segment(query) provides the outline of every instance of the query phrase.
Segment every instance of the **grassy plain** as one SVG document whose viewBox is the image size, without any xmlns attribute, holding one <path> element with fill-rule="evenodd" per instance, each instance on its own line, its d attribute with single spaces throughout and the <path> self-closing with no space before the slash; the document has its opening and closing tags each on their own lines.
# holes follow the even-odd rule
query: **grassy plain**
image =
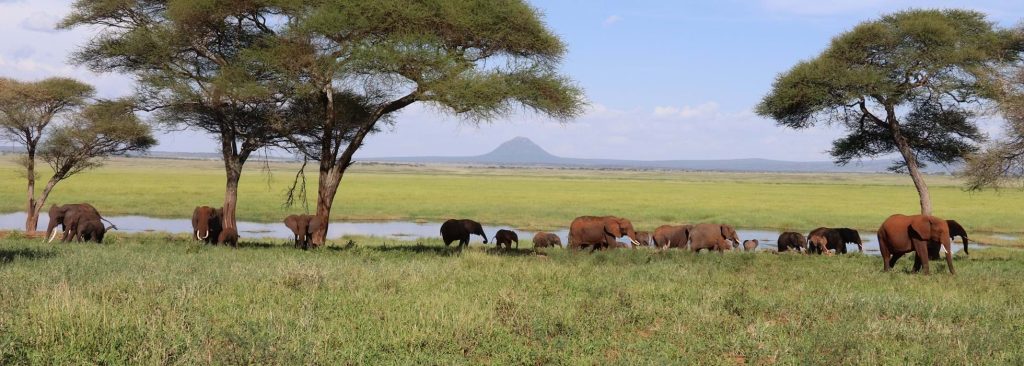
<svg viewBox="0 0 1024 366">
<path fill-rule="evenodd" d="M 630 218 L 639 229 L 650 229 L 666 223 L 693 222 L 723 222 L 739 227 L 807 230 L 822 226 L 847 226 L 872 231 L 890 214 L 918 212 L 917 196 L 907 176 L 894 174 L 781 174 L 482 168 L 431 166 L 356 165 L 344 179 L 332 213 L 333 219 L 366 220 L 390 219 L 439 221 L 453 217 L 470 217 L 489 224 L 513 226 L 522 229 L 563 229 L 576 216 L 590 214 L 614 214 Z M 223 198 L 224 168 L 218 161 L 135 159 L 116 159 L 100 169 L 84 173 L 58 185 L 48 203 L 91 202 L 107 215 L 144 215 L 158 217 L 188 217 L 196 205 L 219 205 Z M 928 176 L 937 216 L 958 219 L 972 231 L 1024 233 L 1020 210 L 1024 205 L 1024 191 L 965 193 L 958 179 L 946 176 Z M 302 208 L 282 208 L 283 196 L 299 165 L 277 163 L 264 166 L 252 161 L 248 166 L 240 188 L 238 217 L 242 220 L 273 222 Z M 0 213 L 24 210 L 24 182 L 11 156 L 0 157 Z M 316 169 L 312 169 L 308 184 L 311 200 L 315 193 Z"/>
<path fill-rule="evenodd" d="M 879 259 L 855 254 L 835 257 L 741 253 L 724 254 L 619 250 L 590 255 L 551 248 L 545 257 L 524 251 L 503 252 L 473 247 L 458 256 L 433 240 L 418 244 L 356 237 L 351 244 L 305 252 L 282 245 L 244 243 L 241 249 L 198 246 L 179 236 L 114 236 L 105 244 L 52 245 L 10 237 L 0 242 L 0 364 L 673 364 L 1024 364 L 1024 285 L 1024 251 L 993 248 L 956 259 L 957 276 L 947 275 L 944 263 L 933 264 L 933 276 L 907 275 L 911 261 L 903 260 L 893 273 L 881 273 Z"/>
<path fill-rule="evenodd" d="M 551 248 L 546 255 L 473 247 L 458 255 L 434 239 L 409 242 L 360 237 L 346 238 L 328 247 L 308 252 L 292 249 L 280 241 L 248 242 L 238 249 L 198 246 L 179 234 L 132 235 L 113 232 L 105 244 L 47 244 L 12 233 L 0 240 L 0 364 L 763 364 L 1024 364 L 1024 285 L 1024 251 L 994 247 L 956 258 L 957 276 L 947 275 L 944 263 L 933 263 L 933 276 L 907 275 L 912 260 L 904 259 L 893 273 L 882 273 L 880 259 L 857 254 L 829 257 L 759 253 L 693 254 L 679 251 L 617 250 L 590 255 Z M 359 166 L 345 179 L 335 218 L 437 220 L 456 215 L 527 228 L 561 228 L 576 215 L 606 212 L 631 217 L 642 228 L 677 221 L 721 221 L 739 226 L 806 229 L 820 225 L 844 225 L 872 229 L 890 212 L 915 212 L 916 196 L 903 175 L 744 174 L 387 166 Z M 222 197 L 223 173 L 217 162 L 122 159 L 59 185 L 51 202 L 93 201 L 107 215 L 132 214 L 186 218 L 195 204 L 216 204 Z M 965 194 L 951 177 L 929 177 L 939 214 L 957 218 L 976 230 L 1024 232 L 1019 213 L 1024 194 L 1017 192 Z M 271 222 L 296 209 L 281 208 L 281 197 L 296 165 L 274 164 L 263 174 L 253 164 L 242 182 L 240 219 Z M 21 210 L 24 186 L 12 162 L 0 158 L 0 211 Z"/>
</svg>

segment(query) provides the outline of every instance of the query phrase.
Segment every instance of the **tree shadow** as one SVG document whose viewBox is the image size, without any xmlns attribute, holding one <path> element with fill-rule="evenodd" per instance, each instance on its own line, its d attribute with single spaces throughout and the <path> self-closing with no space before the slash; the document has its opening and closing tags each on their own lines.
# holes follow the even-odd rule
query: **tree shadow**
<svg viewBox="0 0 1024 366">
<path fill-rule="evenodd" d="M 424 245 L 421 243 L 414 245 L 394 245 L 368 246 L 364 248 L 384 253 L 402 253 L 425 254 L 448 257 L 461 255 L 462 251 L 456 246 L 445 247 L 439 246 Z M 354 247 L 354 242 L 350 242 Z M 338 250 L 344 250 L 346 249 L 340 248 Z"/>
<path fill-rule="evenodd" d="M 39 260 L 51 258 L 57 255 L 56 251 L 27 248 L 21 248 L 19 249 L 0 249 L 0 265 L 4 265 L 12 262 L 16 260 Z"/>
</svg>

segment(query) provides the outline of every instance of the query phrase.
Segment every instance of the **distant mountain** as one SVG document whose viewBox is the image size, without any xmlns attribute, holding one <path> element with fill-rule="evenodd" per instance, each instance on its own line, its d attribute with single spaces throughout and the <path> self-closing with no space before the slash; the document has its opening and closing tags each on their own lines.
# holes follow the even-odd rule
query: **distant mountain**
<svg viewBox="0 0 1024 366">
<path fill-rule="evenodd" d="M 398 157 L 364 158 L 359 160 L 370 162 L 381 162 L 473 164 L 525 166 L 579 167 L 625 169 L 653 169 L 707 171 L 783 172 L 886 172 L 891 163 L 887 160 L 874 160 L 848 164 L 847 166 L 838 166 L 829 161 L 796 162 L 753 158 L 747 159 L 703 160 L 673 160 L 651 161 L 567 158 L 553 155 L 526 137 L 517 137 L 503 143 L 492 151 L 482 155 L 457 157 L 445 156 Z M 948 173 L 949 169 L 939 166 L 929 166 L 925 171 L 929 173 Z"/>
</svg>

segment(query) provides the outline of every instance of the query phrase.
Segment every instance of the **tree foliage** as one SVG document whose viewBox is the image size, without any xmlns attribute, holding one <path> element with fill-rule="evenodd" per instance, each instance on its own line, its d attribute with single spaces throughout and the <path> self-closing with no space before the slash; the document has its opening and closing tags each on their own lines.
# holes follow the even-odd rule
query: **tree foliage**
<svg viewBox="0 0 1024 366">
<path fill-rule="evenodd" d="M 92 86 L 73 79 L 65 78 L 50 78 L 35 82 L 26 82 L 0 77 L 0 131 L 5 139 L 23 145 L 33 155 L 39 142 L 42 138 L 46 129 L 56 120 L 62 119 L 81 108 L 96 93 Z"/>
<path fill-rule="evenodd" d="M 136 116 L 132 102 L 128 100 L 102 101 L 89 105 L 80 112 L 71 116 L 68 123 L 56 128 L 42 144 L 39 156 L 49 164 L 58 180 L 62 180 L 82 171 L 100 166 L 103 160 L 111 156 L 124 155 L 133 152 L 146 151 L 157 143 L 151 132 L 151 128 Z"/>
<path fill-rule="evenodd" d="M 1004 118 L 1006 124 L 1002 138 L 989 144 L 984 151 L 969 157 L 963 175 L 967 177 L 967 187 L 971 190 L 979 190 L 987 188 L 998 188 L 1016 184 L 1024 188 L 1024 66 L 1017 65 L 1003 84 L 1004 93 L 1000 100 L 999 108 Z"/>
<path fill-rule="evenodd" d="M 276 89 L 275 77 L 256 65 L 253 57 L 276 37 L 274 22 L 284 0 L 77 0 L 71 13 L 60 25 L 65 28 L 91 26 L 100 30 L 74 56 L 74 60 L 98 72 L 119 72 L 134 75 L 139 82 L 141 105 L 148 110 L 156 110 L 155 118 L 167 125 L 196 129 L 216 136 L 219 140 L 227 177 L 224 205 L 225 226 L 234 227 L 238 185 L 243 165 L 255 151 L 281 141 L 278 114 L 282 93 Z"/>
<path fill-rule="evenodd" d="M 1023 43 L 1020 35 L 1008 30 L 998 29 L 979 12 L 954 10 L 907 10 L 859 24 L 853 29 L 834 38 L 828 48 L 816 58 L 799 63 L 776 80 L 771 91 L 757 107 L 758 114 L 774 119 L 781 126 L 797 129 L 809 128 L 822 124 L 833 124 L 846 128 L 848 135 L 834 142 L 830 152 L 840 165 L 856 159 L 899 153 L 903 159 L 892 169 L 909 171 L 921 196 L 922 212 L 931 212 L 929 195 L 919 169 L 923 162 L 948 164 L 960 161 L 968 154 L 975 152 L 986 137 L 978 130 L 975 118 L 980 107 L 997 96 L 994 80 L 1002 67 L 1019 59 Z"/>
<path fill-rule="evenodd" d="M 425 103 L 443 112 L 475 122 L 489 121 L 522 109 L 565 120 L 579 114 L 583 108 L 582 91 L 567 78 L 559 74 L 557 68 L 565 52 L 563 43 L 545 27 L 538 12 L 523 1 L 437 0 L 412 2 L 395 0 L 367 1 L 345 0 L 297 1 L 282 8 L 282 16 L 288 20 L 279 38 L 261 53 L 261 65 L 281 77 L 280 81 L 291 91 L 284 120 L 290 133 L 290 146 L 321 165 L 317 214 L 328 215 L 340 180 L 366 136 L 395 121 L 394 113 L 414 103 Z"/>
</svg>

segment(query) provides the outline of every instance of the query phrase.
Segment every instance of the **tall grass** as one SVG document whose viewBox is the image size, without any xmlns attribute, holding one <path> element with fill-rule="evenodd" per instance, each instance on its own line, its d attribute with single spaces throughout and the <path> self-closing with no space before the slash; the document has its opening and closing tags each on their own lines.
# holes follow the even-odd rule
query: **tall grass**
<svg viewBox="0 0 1024 366">
<path fill-rule="evenodd" d="M 138 364 L 482 364 L 946 364 L 1019 364 L 1024 362 L 1024 285 L 1024 253 L 993 248 L 956 259 L 958 276 L 944 275 L 944 264 L 934 264 L 932 276 L 908 275 L 910 260 L 903 260 L 892 273 L 881 273 L 879 258 L 856 255 L 833 257 L 740 253 L 712 254 L 619 250 L 588 255 L 551 248 L 544 257 L 521 251 L 504 252 L 473 247 L 459 255 L 433 240 L 418 243 L 356 237 L 351 245 L 306 252 L 279 245 L 246 243 L 239 249 L 200 246 L 171 235 L 126 236 L 115 234 L 108 244 L 51 245 L 21 239 L 0 240 L 0 364 Z"/>
</svg>

